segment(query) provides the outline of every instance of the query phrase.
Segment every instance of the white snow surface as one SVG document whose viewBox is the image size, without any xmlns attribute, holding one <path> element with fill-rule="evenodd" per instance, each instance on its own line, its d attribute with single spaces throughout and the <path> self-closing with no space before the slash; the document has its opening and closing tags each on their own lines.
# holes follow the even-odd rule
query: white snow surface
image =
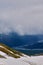
<svg viewBox="0 0 43 65">
<path fill-rule="evenodd" d="M 0 51 L 0 55 L 1 55 L 5 56 L 6 54 L 4 52 Z"/>
<path fill-rule="evenodd" d="M 0 51 L 0 55 L 2 55 L 6 57 L 6 59 L 4 58 L 0 58 L 0 65 L 43 65 L 43 56 L 30 56 L 32 57 L 25 55 L 23 55 L 25 56 L 17 59 L 12 57 L 7 56 L 4 52 Z"/>
</svg>

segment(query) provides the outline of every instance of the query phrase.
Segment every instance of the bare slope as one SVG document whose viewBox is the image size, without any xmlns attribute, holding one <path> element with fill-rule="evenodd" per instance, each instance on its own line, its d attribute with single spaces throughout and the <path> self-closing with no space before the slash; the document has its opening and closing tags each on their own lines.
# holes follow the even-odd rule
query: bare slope
<svg viewBox="0 0 43 65">
<path fill-rule="evenodd" d="M 20 58 L 22 55 L 23 54 L 19 52 L 15 50 L 14 50 L 7 46 L 1 43 L 0 44 L 0 51 L 4 52 L 5 53 L 9 56 L 11 56 L 15 58 Z M 1 54 L 0 56 L 1 58 Z"/>
</svg>

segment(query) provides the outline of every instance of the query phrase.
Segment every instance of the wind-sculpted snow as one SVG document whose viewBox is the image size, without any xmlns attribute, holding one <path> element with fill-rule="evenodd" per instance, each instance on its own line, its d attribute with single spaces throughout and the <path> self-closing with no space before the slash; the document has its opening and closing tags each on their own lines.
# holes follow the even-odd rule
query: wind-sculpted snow
<svg viewBox="0 0 43 65">
<path fill-rule="evenodd" d="M 40 55 L 40 56 L 28 56 L 22 53 L 20 54 L 20 53 L 17 52 L 17 51 L 14 52 L 13 50 L 12 50 L 7 46 L 3 44 L 0 44 L 0 65 L 43 65 L 43 55 Z M 17 56 L 18 53 L 19 57 Z M 12 55 L 12 53 L 14 54 Z M 21 56 L 21 54 L 23 55 Z M 5 49 L 7 49 L 5 50 Z M 13 56 L 13 55 L 15 55 Z M 9 54 L 10 53 L 10 54 Z M 15 56 L 16 56 L 16 57 Z"/>
<path fill-rule="evenodd" d="M 0 65 L 43 65 L 43 56 L 34 56 L 30 57 L 26 55 L 23 55 L 25 56 L 17 59 L 12 57 L 10 57 L 6 56 L 6 60 L 5 58 L 0 58 Z"/>
<path fill-rule="evenodd" d="M 16 65 L 21 65 L 19 64 L 24 65 L 24 64 L 27 65 L 29 64 L 25 62 L 21 59 L 23 56 L 21 56 L 21 53 L 15 50 L 13 50 L 7 46 L 3 44 L 0 44 L 0 65 L 4 65 L 2 64 L 7 65 L 13 65 L 11 64 Z M 9 54 L 10 54 L 10 55 L 9 56 Z M 13 57 L 13 55 L 14 55 L 14 56 Z M 17 60 L 17 58 L 18 58 L 18 59 Z"/>
</svg>

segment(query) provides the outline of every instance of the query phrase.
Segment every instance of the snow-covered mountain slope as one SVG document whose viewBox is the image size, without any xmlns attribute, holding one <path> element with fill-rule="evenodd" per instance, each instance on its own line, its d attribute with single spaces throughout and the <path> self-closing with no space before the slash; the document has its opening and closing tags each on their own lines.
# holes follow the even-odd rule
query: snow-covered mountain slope
<svg viewBox="0 0 43 65">
<path fill-rule="evenodd" d="M 7 58 L 0 58 L 0 65 L 43 65 L 43 56 L 34 56 L 30 57 L 25 55 L 25 56 L 17 59 L 17 58 L 10 57 L 6 55 L 5 57 Z M 2 55 L 4 54 L 2 53 L 1 51 Z"/>
<path fill-rule="evenodd" d="M 0 45 L 0 65 L 43 65 L 43 55 L 37 56 L 31 56 L 31 57 L 21 53 L 20 55 L 20 51 L 18 54 L 16 50 L 14 53 L 14 51 L 5 45 L 1 44 Z M 13 56 L 15 54 L 16 56 L 20 56 L 16 58 L 17 57 Z M 6 52 L 7 52 L 7 53 L 6 54 Z M 16 52 L 17 53 L 15 53 L 15 52 Z"/>
</svg>

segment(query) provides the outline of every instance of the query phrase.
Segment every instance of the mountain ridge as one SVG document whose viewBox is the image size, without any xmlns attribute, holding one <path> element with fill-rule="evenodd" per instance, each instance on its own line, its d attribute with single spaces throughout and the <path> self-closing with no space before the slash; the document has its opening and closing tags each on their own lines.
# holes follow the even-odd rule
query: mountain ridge
<svg viewBox="0 0 43 65">
<path fill-rule="evenodd" d="M 13 32 L 7 35 L 6 34 L 0 34 L 0 43 L 3 43 L 10 47 L 13 48 L 13 47 L 20 47 L 20 46 L 28 45 L 29 46 L 30 45 L 30 48 L 28 47 L 30 50 L 33 43 L 33 46 L 37 44 L 37 45 L 40 45 L 38 41 L 40 41 L 43 40 L 43 35 L 24 35 L 24 36 L 21 36 L 16 33 L 13 33 Z M 43 45 L 41 44 L 42 45 L 42 47 L 40 47 L 41 50 L 43 48 Z M 41 43 L 43 43 L 42 41 Z M 36 47 L 37 48 L 37 46 Z M 33 48 L 34 48 L 34 47 Z"/>
</svg>

